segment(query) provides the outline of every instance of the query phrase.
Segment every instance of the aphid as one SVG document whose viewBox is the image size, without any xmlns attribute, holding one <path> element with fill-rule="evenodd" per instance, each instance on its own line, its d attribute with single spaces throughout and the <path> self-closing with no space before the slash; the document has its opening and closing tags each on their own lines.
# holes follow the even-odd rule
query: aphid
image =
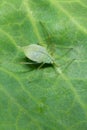
<svg viewBox="0 0 87 130">
<path fill-rule="evenodd" d="M 22 47 L 22 49 L 26 57 L 32 61 L 34 62 L 21 62 L 24 64 L 36 64 L 40 63 L 41 64 L 39 68 L 41 68 L 44 64 L 48 63 L 46 64 L 52 64 L 54 67 L 54 69 L 55 67 L 59 74 L 60 72 L 61 74 L 61 71 L 59 67 L 60 66 L 56 64 L 55 61 L 55 60 L 51 55 L 46 48 L 40 45 L 34 44 L 33 44 L 26 46 Z M 69 63 L 70 64 L 72 61 Z"/>
<path fill-rule="evenodd" d="M 46 63 L 53 64 L 54 62 L 54 61 L 51 55 L 50 55 L 45 47 L 35 44 L 33 44 L 23 47 L 23 49 L 25 56 L 31 60 L 36 62 L 37 63 Z"/>
<path fill-rule="evenodd" d="M 60 69 L 59 65 L 56 64 L 55 61 L 54 57 L 51 55 L 47 48 L 41 45 L 33 44 L 30 45 L 22 47 L 22 49 L 26 57 L 32 61 L 34 62 L 21 62 L 24 64 L 36 64 L 40 63 L 41 64 L 39 68 L 41 68 L 44 64 L 48 63 L 46 64 L 51 64 L 55 67 L 53 68 L 57 68 L 55 69 L 58 70 L 59 74 L 61 72 Z M 45 33 L 43 34 L 45 34 L 50 38 L 49 32 L 48 31 L 42 22 L 40 20 L 41 29 L 42 27 L 43 33 L 45 30 Z M 73 61 L 72 59 L 69 64 Z M 51 45 L 50 43 L 49 46 Z"/>
</svg>

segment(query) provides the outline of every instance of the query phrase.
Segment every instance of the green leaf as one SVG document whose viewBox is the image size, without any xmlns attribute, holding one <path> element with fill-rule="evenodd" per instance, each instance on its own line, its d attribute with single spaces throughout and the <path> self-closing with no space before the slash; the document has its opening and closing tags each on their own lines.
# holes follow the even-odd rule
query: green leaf
<svg viewBox="0 0 87 130">
<path fill-rule="evenodd" d="M 87 17 L 87 0 L 82 0 L 77 1 L 75 0 L 4 0 L 6 1 L 0 0 L 0 130 L 79 130 L 87 130 Z M 48 48 L 48 49 L 52 54 L 55 59 L 55 61 L 59 66 L 56 71 L 51 65 L 46 65 L 42 68 L 38 69 L 39 65 L 24 65 L 20 63 L 22 62 L 29 61 L 21 50 L 18 46 L 22 47 L 33 43 L 36 44 L 38 43 Z M 74 58 L 75 60 L 70 64 L 69 64 Z M 72 47 L 74 49 L 68 49 Z"/>
</svg>

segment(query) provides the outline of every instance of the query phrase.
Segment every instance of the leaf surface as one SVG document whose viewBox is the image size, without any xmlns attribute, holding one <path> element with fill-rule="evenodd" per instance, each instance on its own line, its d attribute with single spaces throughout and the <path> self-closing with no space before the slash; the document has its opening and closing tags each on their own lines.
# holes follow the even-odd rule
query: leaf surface
<svg viewBox="0 0 87 130">
<path fill-rule="evenodd" d="M 85 0 L 73 0 L 25 0 L 1 0 L 0 3 L 0 130 L 62 130 L 87 130 L 87 18 L 87 1 Z M 22 62 L 29 61 L 21 50 L 18 46 L 22 47 L 33 43 L 36 44 L 38 43 L 43 46 L 47 47 L 50 52 L 55 59 L 55 62 L 60 66 L 57 71 L 61 70 L 61 73 L 58 73 L 51 65 L 47 65 L 40 69 L 38 69 L 38 65 L 24 65 L 20 63 Z M 70 64 L 69 64 L 74 58 L 75 60 Z M 74 49 L 68 49 L 72 47 Z"/>
</svg>

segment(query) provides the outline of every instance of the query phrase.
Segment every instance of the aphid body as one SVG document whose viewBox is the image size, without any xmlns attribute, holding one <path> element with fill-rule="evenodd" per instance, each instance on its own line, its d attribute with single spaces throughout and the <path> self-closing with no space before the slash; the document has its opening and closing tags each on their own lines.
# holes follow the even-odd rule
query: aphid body
<svg viewBox="0 0 87 130">
<path fill-rule="evenodd" d="M 54 61 L 51 55 L 50 55 L 45 47 L 35 44 L 33 44 L 23 47 L 23 50 L 26 57 L 33 61 L 37 63 L 44 63 L 53 64 L 54 62 Z"/>
</svg>

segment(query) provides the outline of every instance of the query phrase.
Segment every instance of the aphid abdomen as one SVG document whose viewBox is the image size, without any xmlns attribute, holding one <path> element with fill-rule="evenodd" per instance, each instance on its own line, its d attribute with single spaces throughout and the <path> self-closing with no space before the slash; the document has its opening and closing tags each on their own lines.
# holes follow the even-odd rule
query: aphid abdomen
<svg viewBox="0 0 87 130">
<path fill-rule="evenodd" d="M 25 54 L 28 59 L 29 57 L 29 59 L 38 63 L 53 63 L 53 61 L 50 55 L 46 49 L 46 48 L 39 45 L 34 44 L 24 47 L 23 48 Z"/>
</svg>

